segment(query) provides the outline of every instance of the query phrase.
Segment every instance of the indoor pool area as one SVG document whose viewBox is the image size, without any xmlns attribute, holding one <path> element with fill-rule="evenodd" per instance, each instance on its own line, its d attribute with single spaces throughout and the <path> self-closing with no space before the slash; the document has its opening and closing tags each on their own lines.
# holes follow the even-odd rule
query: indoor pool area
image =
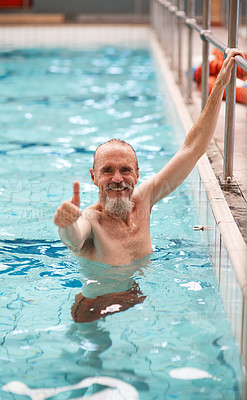
<svg viewBox="0 0 247 400">
<path fill-rule="evenodd" d="M 98 201 L 98 191 L 90 176 L 94 152 L 98 145 L 113 138 L 125 140 L 135 149 L 140 167 L 139 184 L 159 171 L 182 145 L 190 121 L 180 120 L 183 107 L 175 89 L 171 92 L 172 79 L 153 33 L 147 27 L 46 27 L 1 27 L 0 72 L 1 104 L 0 116 L 0 244 L 1 320 L 0 329 L 0 400 L 83 399 L 168 400 L 245 400 L 243 355 L 239 344 L 246 334 L 232 305 L 231 312 L 236 324 L 232 326 L 226 305 L 230 298 L 224 296 L 231 278 L 235 286 L 231 300 L 238 307 L 240 289 L 230 263 L 217 226 L 219 215 L 211 210 L 210 202 L 218 203 L 219 208 L 225 208 L 223 198 L 207 194 L 207 185 L 212 184 L 217 192 L 214 175 L 203 176 L 209 168 L 205 158 L 179 188 L 154 206 L 151 216 L 152 255 L 126 265 L 116 266 L 84 260 L 71 254 L 61 241 L 53 218 L 58 206 L 72 197 L 74 180 L 80 181 L 81 209 Z M 101 312 L 102 317 L 91 322 L 80 322 L 80 295 L 83 288 L 118 294 L 135 287 L 141 300 L 122 311 L 114 303 Z M 204 232 L 199 226 L 211 224 Z M 219 245 L 222 259 L 218 260 Z"/>
</svg>

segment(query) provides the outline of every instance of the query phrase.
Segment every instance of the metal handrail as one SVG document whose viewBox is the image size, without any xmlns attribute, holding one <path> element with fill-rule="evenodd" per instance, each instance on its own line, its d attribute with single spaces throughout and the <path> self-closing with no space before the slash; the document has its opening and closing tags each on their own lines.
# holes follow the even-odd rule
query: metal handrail
<svg viewBox="0 0 247 400">
<path fill-rule="evenodd" d="M 188 68 L 186 94 L 187 102 L 191 102 L 192 68 L 192 55 L 193 31 L 198 32 L 203 42 L 202 83 L 202 92 L 201 105 L 203 110 L 208 97 L 209 56 L 209 42 L 226 55 L 228 49 L 238 47 L 238 20 L 239 0 L 229 0 L 229 21 L 228 44 L 226 45 L 213 36 L 210 27 L 211 23 L 210 18 L 211 0 L 204 0 L 203 19 L 202 27 L 196 23 L 194 16 L 194 0 L 188 0 L 188 16 L 182 8 L 182 0 L 171 1 L 163 0 L 153 0 L 152 10 L 152 20 L 153 26 L 167 53 L 172 55 L 172 67 L 174 67 L 174 42 L 175 35 L 173 31 L 168 40 L 164 27 L 175 27 L 173 21 L 175 17 L 177 19 L 178 59 L 178 82 L 181 83 L 182 77 L 182 63 L 181 58 L 182 48 L 181 44 L 182 38 L 181 29 L 181 21 L 188 29 Z M 227 87 L 226 96 L 225 133 L 224 144 L 224 155 L 223 178 L 226 183 L 231 183 L 233 176 L 234 131 L 235 119 L 236 76 L 236 65 L 239 66 L 247 72 L 247 60 L 240 56 L 235 56 L 235 62 L 236 64 L 233 69 L 231 79 Z M 162 25 L 162 20 L 167 22 Z"/>
</svg>

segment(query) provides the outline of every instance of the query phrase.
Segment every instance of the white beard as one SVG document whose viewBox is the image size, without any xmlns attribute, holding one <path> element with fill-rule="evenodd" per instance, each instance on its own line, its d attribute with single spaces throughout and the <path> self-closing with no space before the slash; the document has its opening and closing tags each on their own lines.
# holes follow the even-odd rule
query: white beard
<svg viewBox="0 0 247 400">
<path fill-rule="evenodd" d="M 115 214 L 124 219 L 126 218 L 128 213 L 130 213 L 133 209 L 134 205 L 133 201 L 128 198 L 109 198 L 107 195 L 105 202 L 104 207 L 107 212 L 111 214 Z"/>
</svg>

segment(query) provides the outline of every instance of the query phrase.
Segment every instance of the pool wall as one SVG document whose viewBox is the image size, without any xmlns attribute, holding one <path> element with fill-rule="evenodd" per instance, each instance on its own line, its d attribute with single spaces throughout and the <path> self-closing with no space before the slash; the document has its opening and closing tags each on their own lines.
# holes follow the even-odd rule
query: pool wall
<svg viewBox="0 0 247 400">
<path fill-rule="evenodd" d="M 198 224 L 204 229 L 198 232 L 202 237 L 209 249 L 215 274 L 218 280 L 223 301 L 237 342 L 242 356 L 244 367 L 245 391 L 247 395 L 247 380 L 246 376 L 247 360 L 247 247 L 239 231 L 206 155 L 199 160 L 196 168 L 190 176 L 190 183 L 199 212 L 199 219 Z M 126 44 L 131 47 L 137 47 L 141 42 L 149 43 L 174 103 L 180 118 L 184 132 L 188 132 L 193 123 L 187 108 L 168 65 L 161 48 L 152 30 L 147 26 L 89 26 L 67 25 L 65 26 L 40 26 L 36 27 L 28 26 L 0 27 L 0 40 L 2 48 L 16 47 L 61 46 L 90 46 L 94 44 Z"/>
<path fill-rule="evenodd" d="M 38 25 L 38 27 L 21 25 L 19 26 L 4 26 L 0 27 L 0 42 L 3 47 L 35 47 L 43 46 L 47 47 L 62 46 L 71 46 L 75 47 L 80 46 L 90 46 L 94 44 L 126 44 L 131 47 L 137 47 L 140 42 L 144 42 L 148 43 L 149 39 L 149 28 L 146 26 L 137 26 L 129 25 L 119 26 L 109 25 L 95 26 L 87 25 L 83 26 L 77 25 L 60 25 L 48 26 Z"/>
</svg>

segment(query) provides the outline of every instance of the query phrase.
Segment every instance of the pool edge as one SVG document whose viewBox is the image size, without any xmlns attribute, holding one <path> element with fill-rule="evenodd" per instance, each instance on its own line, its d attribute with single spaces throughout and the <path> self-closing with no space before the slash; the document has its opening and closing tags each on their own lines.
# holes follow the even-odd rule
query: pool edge
<svg viewBox="0 0 247 400">
<path fill-rule="evenodd" d="M 208 157 L 205 153 L 197 163 L 197 168 L 200 178 L 195 189 L 200 195 L 194 196 L 199 209 L 200 224 L 204 227 L 202 234 L 204 241 L 208 244 L 211 257 L 214 265 L 215 273 L 219 283 L 222 298 L 226 311 L 228 315 L 232 330 L 241 353 L 243 362 L 243 372 L 245 388 L 245 399 L 247 395 L 247 271 L 245 267 L 247 264 L 247 247 L 244 240 L 234 219 L 210 164 Z M 174 76 L 165 58 L 165 55 L 154 33 L 150 29 L 150 37 L 151 47 L 169 91 L 178 114 L 183 128 L 185 132 L 189 131 L 193 125 L 191 116 L 180 91 L 175 81 Z M 211 207 L 214 219 L 210 218 L 210 213 L 208 207 Z M 213 231 L 213 243 L 209 238 L 210 233 L 208 233 Z M 236 307 L 233 309 L 233 302 Z"/>
</svg>

